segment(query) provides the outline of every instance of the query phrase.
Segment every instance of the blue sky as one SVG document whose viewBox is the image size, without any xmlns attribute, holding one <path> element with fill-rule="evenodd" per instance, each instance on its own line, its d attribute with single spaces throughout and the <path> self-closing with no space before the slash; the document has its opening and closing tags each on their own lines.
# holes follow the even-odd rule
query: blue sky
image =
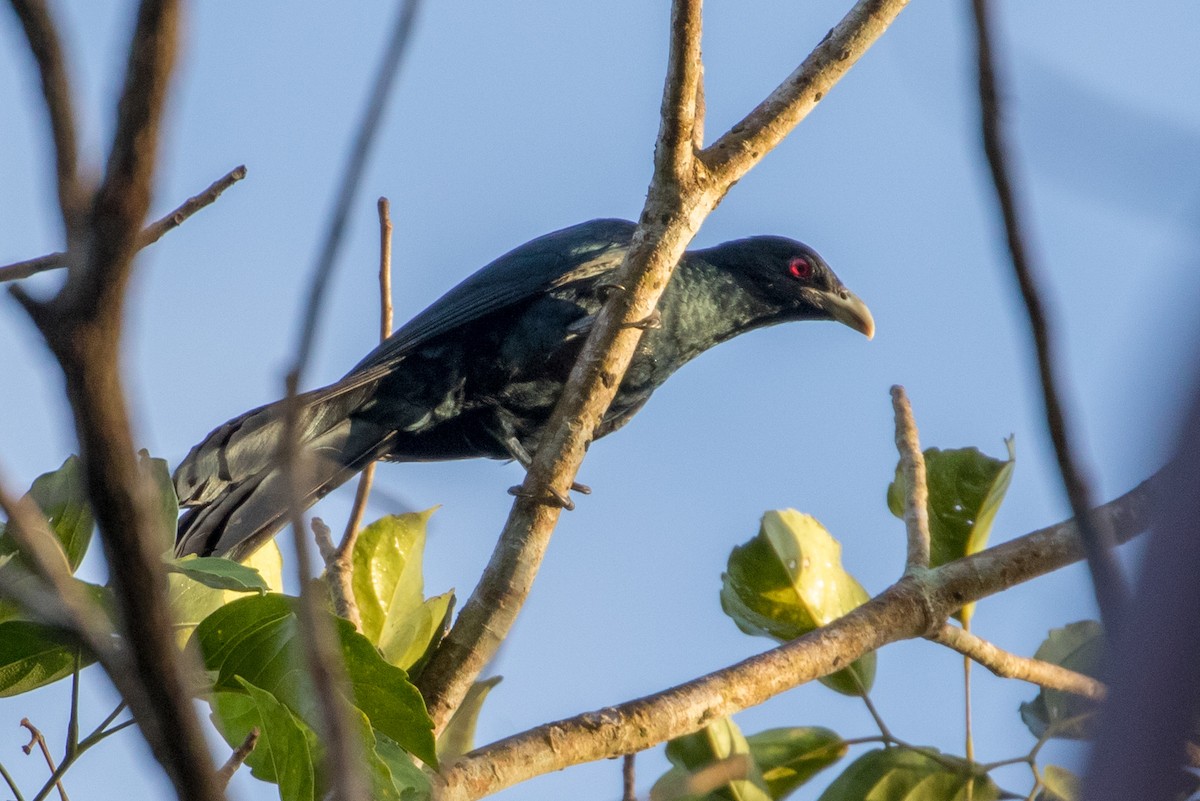
<svg viewBox="0 0 1200 801">
<path fill-rule="evenodd" d="M 888 386 L 907 386 L 926 447 L 977 446 L 999 457 L 1005 436 L 1015 433 L 1019 463 L 993 539 L 1012 537 L 1068 516 L 1044 432 L 1032 357 L 977 144 L 972 41 L 966 3 L 917 2 L 786 141 L 736 187 L 698 233 L 697 246 L 766 232 L 812 244 L 874 312 L 879 332 L 872 343 L 838 325 L 795 324 L 752 333 L 707 353 L 670 380 L 627 428 L 593 446 L 579 477 L 596 491 L 563 519 L 532 597 L 493 669 L 505 676 L 480 720 L 480 742 L 679 683 L 767 648 L 720 614 L 717 591 L 729 549 L 754 535 L 762 511 L 790 506 L 816 515 L 843 544 L 845 563 L 872 593 L 884 589 L 903 568 L 903 530 L 883 501 L 895 463 Z M 1122 493 L 1160 465 L 1191 370 L 1196 334 L 1195 220 L 1200 213 L 1200 107 L 1194 102 L 1200 6 L 1175 0 L 1152 5 L 1006 3 L 999 23 L 1025 204 L 1061 344 L 1071 409 L 1100 497 Z M 143 253 L 132 289 L 124 367 L 140 444 L 173 463 L 220 421 L 279 396 L 308 280 L 343 159 L 394 11 L 382 2 L 328 5 L 195 3 L 189 11 L 154 205 L 161 214 L 241 162 L 250 175 L 217 203 Z M 537 235 L 593 217 L 637 217 L 648 181 L 666 51 L 667 4 L 630 1 L 593 4 L 438 2 L 425 8 L 354 212 L 309 375 L 313 385 L 336 379 L 372 347 L 375 336 L 376 197 L 391 197 L 395 224 L 395 290 L 398 324 L 490 259 Z M 742 116 L 799 63 L 849 3 L 750 1 L 709 6 L 704 44 L 710 140 Z M 520 468 L 488 462 L 383 466 L 375 513 L 442 505 L 431 524 L 426 589 L 470 592 L 503 521 Z M 40 99 L 19 31 L 7 12 L 0 28 L 0 263 L 61 248 Z M 56 369 L 16 303 L 0 297 L 0 468 L 13 489 L 59 464 L 75 447 Z M 899 737 L 961 751 L 960 660 L 928 643 L 906 643 L 882 651 L 875 700 Z M 59 2 L 92 165 L 108 138 L 132 3 Z M 1049 628 L 1096 614 L 1084 572 L 1072 568 L 979 605 L 975 631 L 1014 651 L 1030 654 Z M 875 733 L 862 705 L 814 684 L 737 716 L 747 733 L 776 725 L 827 724 L 849 738 Z M 77 800 L 166 791 L 134 736 L 88 755 L 68 776 Z M 975 670 L 977 752 L 984 761 L 1016 756 L 1033 744 L 1015 711 L 1034 689 Z M 58 740 L 67 715 L 60 687 L 0 703 L 0 759 L 30 788 L 42 769 L 17 751 L 26 714 Z M 504 798 L 618 798 L 619 765 L 605 762 L 538 779 Z M 339 492 L 318 508 L 327 521 L 344 520 L 353 491 Z M 660 749 L 639 760 L 642 793 L 665 767 Z M 273 798 L 273 790 L 241 776 L 236 785 L 243 798 Z M 100 681 L 85 713 L 97 718 L 111 708 Z M 1079 750 L 1052 746 L 1047 756 L 1070 763 Z M 1019 790 L 1026 777 L 1016 770 L 1005 783 Z"/>
</svg>

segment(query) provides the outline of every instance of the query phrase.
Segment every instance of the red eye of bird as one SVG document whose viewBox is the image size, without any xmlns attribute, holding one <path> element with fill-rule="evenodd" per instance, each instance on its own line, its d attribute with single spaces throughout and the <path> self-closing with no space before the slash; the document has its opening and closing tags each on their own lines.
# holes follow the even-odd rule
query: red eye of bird
<svg viewBox="0 0 1200 801">
<path fill-rule="evenodd" d="M 811 263 L 806 259 L 802 257 L 795 257 L 790 260 L 788 271 L 791 275 L 798 279 L 808 279 L 812 274 L 813 269 Z"/>
</svg>

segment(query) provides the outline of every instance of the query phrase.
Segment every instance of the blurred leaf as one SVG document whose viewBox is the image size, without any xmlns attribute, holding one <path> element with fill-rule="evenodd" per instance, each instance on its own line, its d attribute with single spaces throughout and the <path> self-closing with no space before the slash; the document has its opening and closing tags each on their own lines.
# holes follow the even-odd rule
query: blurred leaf
<svg viewBox="0 0 1200 801">
<path fill-rule="evenodd" d="M 987 775 L 972 775 L 964 761 L 951 757 L 939 756 L 938 752 L 895 747 L 869 751 L 854 761 L 821 794 L 819 801 L 959 801 L 995 801 L 1001 797 L 1001 791 Z"/>
<path fill-rule="evenodd" d="M 870 599 L 866 591 L 841 565 L 841 546 L 814 518 L 791 509 L 766 512 L 758 535 L 743 546 L 735 547 L 730 555 L 721 593 L 722 608 L 744 632 L 787 642 L 839 618 Z M 873 685 L 877 657 L 871 652 L 842 670 L 821 679 L 822 683 L 844 694 L 857 695 Z"/>
<path fill-rule="evenodd" d="M 214 692 L 211 697 L 214 723 L 232 748 L 240 746 L 252 728 L 258 727 L 260 734 L 256 746 L 245 762 L 255 777 L 278 785 L 281 801 L 317 801 L 316 768 L 320 763 L 318 738 L 312 729 L 269 693 L 243 680 L 235 678 L 232 684 L 238 691 Z"/>
<path fill-rule="evenodd" d="M 179 513 L 178 502 L 169 468 L 165 460 L 151 457 L 145 449 L 139 452 L 139 468 L 153 495 L 155 502 L 153 506 L 155 527 L 161 542 L 163 553 L 169 555 L 174 553 L 178 517 Z"/>
<path fill-rule="evenodd" d="M 1042 779 L 1044 790 L 1040 797 L 1046 801 L 1076 801 L 1080 798 L 1081 782 L 1079 778 L 1069 770 L 1053 765 L 1046 765 L 1042 771 Z"/>
<path fill-rule="evenodd" d="M 944 450 L 931 448 L 924 451 L 928 491 L 928 509 L 931 543 L 931 567 L 936 567 L 982 550 L 986 547 L 994 519 L 1010 485 L 1015 462 L 1014 438 L 1010 437 L 1005 442 L 1008 452 L 1008 460 L 999 460 L 983 454 L 976 448 Z M 900 466 L 897 464 L 895 480 L 888 486 L 887 503 L 893 514 L 903 520 L 906 489 Z M 965 622 L 970 619 L 974 606 L 970 604 L 954 616 Z"/>
<path fill-rule="evenodd" d="M 448 765 L 474 748 L 474 738 L 477 721 L 484 701 L 491 690 L 502 680 L 502 676 L 493 676 L 487 679 L 473 683 L 463 700 L 453 714 L 437 741 L 437 748 L 439 760 Z"/>
<path fill-rule="evenodd" d="M 674 768 L 658 780 L 651 791 L 651 798 L 655 801 L 680 798 L 731 801 L 771 801 L 766 786 L 754 763 L 747 741 L 731 718 L 721 718 L 711 723 L 700 731 L 671 740 L 666 747 L 666 755 Z M 706 791 L 694 786 L 694 780 L 722 764 L 732 767 L 744 767 L 744 777 L 726 781 Z"/>
<path fill-rule="evenodd" d="M 1036 738 L 1086 739 L 1090 737 L 1098 704 L 1081 696 L 1056 690 L 1042 689 L 1034 700 L 1020 705 L 1021 718 Z M 1103 630 L 1099 622 L 1087 620 L 1070 624 L 1062 628 L 1051 630 L 1047 638 L 1034 654 L 1036 658 L 1094 677 L 1098 676 L 1104 645 Z"/>
<path fill-rule="evenodd" d="M 94 527 L 94 519 L 88 501 L 81 463 L 77 456 L 70 456 L 58 470 L 39 476 L 32 484 L 28 496 L 42 511 L 49 521 L 49 527 L 57 537 L 71 571 L 75 571 L 85 556 L 90 543 Z M 16 553 L 18 548 L 5 529 L 0 536 L 0 554 Z"/>
<path fill-rule="evenodd" d="M 217 672 L 216 689 L 237 689 L 239 677 L 265 690 L 309 721 L 315 718 L 314 700 L 303 665 L 293 599 L 277 594 L 246 597 L 224 605 L 205 618 L 196 629 L 194 638 L 203 656 L 205 668 Z M 334 619 L 356 706 L 363 711 L 375 727 L 431 766 L 437 766 L 431 723 L 420 695 L 403 670 L 387 663 L 371 643 L 358 633 L 348 621 Z"/>
<path fill-rule="evenodd" d="M 169 571 L 181 574 L 207 587 L 220 590 L 230 590 L 240 593 L 252 591 L 263 593 L 271 590 L 266 581 L 256 569 L 223 557 L 201 557 L 193 554 L 166 562 Z"/>
<path fill-rule="evenodd" d="M 75 669 L 78 646 L 72 638 L 60 632 L 36 623 L 16 620 L 0 623 L 0 697 L 15 696 L 52 683 L 71 675 Z M 95 661 L 88 652 L 82 650 L 79 664 L 81 668 Z"/>
<path fill-rule="evenodd" d="M 837 732 L 821 727 L 792 727 L 766 730 L 747 738 L 750 752 L 755 760 L 770 795 L 776 801 L 780 801 L 813 777 L 818 772 L 833 764 L 846 755 L 848 748 Z"/>
</svg>

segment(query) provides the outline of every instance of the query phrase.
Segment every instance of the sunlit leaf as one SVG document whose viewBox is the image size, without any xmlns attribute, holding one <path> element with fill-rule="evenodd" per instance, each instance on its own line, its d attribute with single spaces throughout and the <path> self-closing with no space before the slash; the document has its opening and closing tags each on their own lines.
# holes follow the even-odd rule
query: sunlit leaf
<svg viewBox="0 0 1200 801">
<path fill-rule="evenodd" d="M 191 578 L 181 572 L 170 572 L 168 576 L 168 599 L 173 618 L 176 624 L 177 638 L 181 645 L 186 643 L 196 625 L 214 611 L 225 604 L 244 596 L 244 591 L 225 590 L 215 589 Z M 282 592 L 282 558 L 277 544 L 272 540 L 249 556 L 241 565 L 255 571 L 269 591 Z"/>
<path fill-rule="evenodd" d="M 1098 704 L 1081 696 L 1057 690 L 1042 689 L 1034 700 L 1020 705 L 1021 718 L 1036 738 L 1047 737 L 1067 739 L 1086 739 L 1091 736 Z M 1047 638 L 1034 654 L 1036 658 L 1094 677 L 1098 675 L 1104 646 L 1103 630 L 1099 622 L 1087 620 L 1070 624 L 1062 628 L 1051 630 Z"/>
<path fill-rule="evenodd" d="M 854 761 L 821 794 L 819 801 L 957 801 L 995 801 L 1001 797 L 1000 789 L 988 776 L 973 774 L 964 761 L 940 755 L 936 752 L 894 747 L 870 751 Z"/>
<path fill-rule="evenodd" d="M 395 634 L 384 630 L 391 616 L 396 615 L 401 619 L 424 603 L 422 563 L 427 523 L 436 507 L 419 513 L 386 516 L 364 528 L 358 535 L 352 556 L 353 570 L 352 585 L 362 621 L 364 635 L 386 652 L 389 639 Z M 402 624 L 392 621 L 392 629 Z"/>
<path fill-rule="evenodd" d="M 773 801 L 781 801 L 820 771 L 840 760 L 847 753 L 848 747 L 837 733 L 823 727 L 791 727 L 767 730 L 747 737 L 749 748 Z"/>
<path fill-rule="evenodd" d="M 279 785 L 280 801 L 315 801 L 318 797 L 316 767 L 320 764 L 318 739 L 310 727 L 268 692 L 236 677 L 232 685 L 239 691 L 218 691 L 211 695 L 214 723 L 232 748 L 239 747 L 253 728 L 258 728 L 260 734 L 256 745 L 245 761 L 255 778 Z"/>
<path fill-rule="evenodd" d="M 229 590 L 241 593 L 252 591 L 264 593 L 270 589 L 265 579 L 256 569 L 223 557 L 202 557 L 194 555 L 189 555 L 178 559 L 168 561 L 167 566 L 170 571 L 182 574 L 212 589 Z"/>
<path fill-rule="evenodd" d="M 995 459 L 974 448 L 944 450 L 931 448 L 924 451 L 928 492 L 928 509 L 931 544 L 931 566 L 936 567 L 985 549 L 997 513 L 1010 484 L 1015 463 L 1014 439 L 1010 437 L 1005 442 L 1008 452 L 1008 460 Z M 904 479 L 898 464 L 895 479 L 888 487 L 887 498 L 889 509 L 898 517 L 903 518 L 906 489 Z M 970 619 L 973 603 L 955 617 Z"/>
<path fill-rule="evenodd" d="M 245 597 L 220 607 L 201 622 L 193 635 L 203 657 L 205 668 L 217 672 L 217 689 L 236 689 L 239 677 L 265 690 L 309 721 L 315 719 L 314 699 L 303 664 L 294 599 L 275 594 Z M 372 725 L 431 766 L 436 766 L 432 725 L 421 697 L 403 670 L 386 663 L 375 648 L 345 620 L 335 620 L 355 704 L 368 716 Z"/>
<path fill-rule="evenodd" d="M 455 710 L 450 720 L 437 740 L 438 759 L 448 764 L 474 748 L 474 738 L 477 721 L 484 701 L 492 689 L 502 680 L 502 676 L 494 676 L 473 684 L 460 704 Z"/>
<path fill-rule="evenodd" d="M 731 552 L 721 591 L 722 608 L 745 633 L 773 638 L 781 642 L 789 641 L 837 619 L 869 600 L 867 592 L 841 565 L 841 545 L 812 517 L 787 508 L 765 513 L 758 536 Z M 857 695 L 872 686 L 877 658 L 870 652 L 839 672 L 820 679 L 828 686 L 843 693 Z"/>
</svg>

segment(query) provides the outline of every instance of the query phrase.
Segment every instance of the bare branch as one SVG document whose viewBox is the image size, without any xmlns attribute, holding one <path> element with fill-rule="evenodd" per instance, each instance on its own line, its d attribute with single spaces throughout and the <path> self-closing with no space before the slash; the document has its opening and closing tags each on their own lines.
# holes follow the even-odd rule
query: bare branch
<svg viewBox="0 0 1200 801">
<path fill-rule="evenodd" d="M 1047 688 L 1071 693 L 1099 701 L 1105 697 L 1105 689 L 1102 683 L 1088 676 L 1042 660 L 1020 656 L 1004 650 L 981 638 L 954 625 L 945 624 L 937 632 L 927 635 L 927 639 L 946 646 L 983 666 L 997 676 L 1022 680 Z"/>
<path fill-rule="evenodd" d="M 719 175 L 706 170 L 692 154 L 699 75 L 699 2 L 677 0 L 673 5 L 668 77 L 664 88 L 663 117 L 656 146 L 655 168 L 637 231 L 615 282 L 628 291 L 612 293 L 593 325 L 556 407 L 542 433 L 540 443 L 487 568 L 452 629 L 417 680 L 437 729 L 444 725 L 509 630 L 533 582 L 561 510 L 547 499 L 566 497 L 597 426 L 612 402 L 642 334 L 634 324 L 651 315 L 678 261 L 707 214 L 719 203 L 734 182 L 762 156 L 762 151 L 735 158 L 733 153 L 708 161 L 722 168 Z M 826 41 L 801 69 L 806 79 L 826 88 L 835 82 L 905 5 L 905 0 L 862 0 L 834 32 L 835 51 Z M 751 116 L 771 147 L 813 106 L 802 99 L 773 104 Z M 689 54 L 696 62 L 688 67 Z"/>
<path fill-rule="evenodd" d="M 341 183 L 328 230 L 317 259 L 303 321 L 296 361 L 292 369 L 297 373 L 297 385 L 302 378 L 316 334 L 317 320 L 326 288 L 334 267 L 354 199 L 381 121 L 386 102 L 408 46 L 420 4 L 419 0 L 407 0 L 399 11 L 387 49 L 379 66 L 368 102 Z"/>
<path fill-rule="evenodd" d="M 11 0 L 11 4 L 21 23 L 40 75 L 43 95 L 53 138 L 58 197 L 68 241 L 72 241 L 78 232 L 81 224 L 86 200 L 78 175 L 77 131 L 71 89 L 66 62 L 57 28 L 44 0 Z"/>
<path fill-rule="evenodd" d="M 1072 519 L 928 571 L 920 582 L 908 577 L 841 619 L 793 641 L 739 663 L 653 695 L 531 729 L 472 751 L 442 773 L 435 797 L 440 801 L 462 801 L 478 798 L 536 776 L 576 764 L 624 755 L 700 729 L 712 720 L 758 704 L 779 693 L 837 670 L 864 654 L 895 641 L 923 636 L 930 627 L 930 613 L 943 619 L 962 606 L 1084 558 L 1077 527 Z M 1122 541 L 1142 533 L 1150 524 L 1149 504 L 1158 476 L 1093 512 L 1105 520 Z"/>
<path fill-rule="evenodd" d="M 1108 532 L 1087 517 L 1094 503 L 1090 483 L 1074 453 L 1071 431 L 1067 422 L 1056 377 L 1054 344 L 1049 313 L 1042 297 L 1020 216 L 1005 139 L 986 0 L 973 0 L 977 37 L 982 139 L 1002 217 L 1013 268 L 1027 312 L 1034 342 L 1048 430 L 1053 444 L 1064 486 L 1074 515 L 1080 522 L 1096 595 L 1102 616 L 1110 632 L 1114 631 L 1127 600 L 1127 589 Z"/>
<path fill-rule="evenodd" d="M 166 581 L 150 498 L 138 467 L 120 376 L 120 342 L 125 294 L 139 233 L 148 209 L 159 138 L 159 126 L 174 62 L 179 0 L 143 0 L 138 10 L 106 173 L 96 196 L 81 240 L 82 258 L 72 264 L 62 291 L 45 304 L 32 299 L 17 286 L 9 288 L 31 315 L 63 369 L 76 427 L 89 495 L 103 541 L 119 613 L 120 628 L 131 665 L 126 675 L 105 665 L 130 706 L 151 749 L 168 774 L 180 798 L 215 801 L 221 797 L 196 714 L 190 703 L 186 676 L 174 638 L 166 597 Z"/>
<path fill-rule="evenodd" d="M 717 182 L 727 187 L 741 178 L 787 135 L 802 120 L 884 32 L 907 4 L 908 0 L 859 0 L 840 22 L 831 30 L 799 67 L 780 84 L 765 100 L 702 153 L 701 157 Z"/>
<path fill-rule="evenodd" d="M 202 192 L 190 198 L 171 212 L 142 230 L 138 236 L 137 247 L 139 251 L 158 240 L 166 233 L 177 227 L 198 211 L 214 202 L 225 190 L 246 176 L 246 167 L 242 165 L 229 172 Z M 58 252 L 0 267 L 0 283 L 23 279 L 35 274 L 67 266 L 67 252 Z"/>
<path fill-rule="evenodd" d="M 260 731 L 258 727 L 253 727 L 247 735 L 243 742 L 233 751 L 228 759 L 218 771 L 217 780 L 222 788 L 226 788 L 239 767 L 243 764 L 253 751 L 260 736 Z"/>
<path fill-rule="evenodd" d="M 622 770 L 622 801 L 637 801 L 636 786 L 636 753 L 625 754 L 623 759 Z"/>
<path fill-rule="evenodd" d="M 58 769 L 46 743 L 44 736 L 38 728 L 31 723 L 28 718 L 24 718 L 20 721 L 20 725 L 28 730 L 31 736 L 30 743 L 21 747 L 25 754 L 30 755 L 35 744 L 39 747 L 40 751 L 52 775 L 56 773 Z M 69 797 L 60 778 L 53 783 L 62 801 L 69 801 Z"/>
<path fill-rule="evenodd" d="M 905 496 L 904 517 L 907 534 L 906 574 L 913 574 L 929 567 L 930 559 L 930 537 L 928 513 L 928 492 L 925 463 L 911 406 L 903 387 L 895 384 L 891 389 L 895 420 L 895 443 L 900 456 L 901 472 L 905 481 Z"/>
</svg>

